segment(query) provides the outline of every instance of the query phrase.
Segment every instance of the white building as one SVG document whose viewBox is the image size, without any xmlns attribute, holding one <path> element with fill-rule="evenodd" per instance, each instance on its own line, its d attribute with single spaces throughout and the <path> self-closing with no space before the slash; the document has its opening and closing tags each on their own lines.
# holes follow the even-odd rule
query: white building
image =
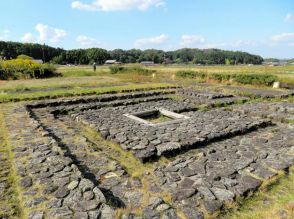
<svg viewBox="0 0 294 219">
<path fill-rule="evenodd" d="M 117 62 L 116 60 L 106 60 L 105 63 L 107 65 L 117 64 L 121 64 L 121 62 Z"/>
</svg>

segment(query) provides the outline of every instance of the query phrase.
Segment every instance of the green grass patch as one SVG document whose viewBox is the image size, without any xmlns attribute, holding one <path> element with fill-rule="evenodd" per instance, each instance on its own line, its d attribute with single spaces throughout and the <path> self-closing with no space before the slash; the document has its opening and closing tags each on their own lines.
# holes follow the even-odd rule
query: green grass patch
<svg viewBox="0 0 294 219">
<path fill-rule="evenodd" d="M 277 181 L 268 185 L 253 196 L 244 201 L 239 209 L 233 211 L 229 214 L 222 217 L 224 219 L 259 219 L 263 218 L 276 219 L 284 218 L 289 219 L 294 218 L 294 169 L 293 166 L 290 170 L 289 175 L 285 176 L 281 176 Z"/>
<path fill-rule="evenodd" d="M 126 73 L 136 73 L 142 75 L 150 75 L 156 72 L 156 70 L 152 70 L 145 68 L 144 68 L 140 66 L 124 66 L 118 65 L 114 65 L 109 67 L 110 71 L 111 74 Z"/>
<path fill-rule="evenodd" d="M 120 86 L 103 87 L 95 88 L 79 88 L 65 89 L 55 90 L 43 91 L 39 91 L 28 93 L 0 93 L 0 103 L 9 102 L 26 101 L 31 100 L 52 99 L 62 97 L 82 96 L 89 95 L 98 95 L 108 93 L 118 93 L 127 91 L 146 90 L 152 89 L 167 88 L 173 86 L 173 85 L 166 83 L 153 83 L 149 84 L 135 84 Z"/>
<path fill-rule="evenodd" d="M 195 78 L 205 79 L 207 77 L 207 73 L 203 72 L 199 72 L 191 70 L 181 70 L 177 72 L 176 71 L 176 76 L 179 77 L 184 78 L 197 79 Z"/>
<path fill-rule="evenodd" d="M 230 81 L 242 84 L 258 85 L 271 86 L 274 82 L 278 80 L 278 77 L 274 75 L 268 74 L 244 74 L 220 73 L 213 73 L 199 72 L 191 70 L 183 70 L 176 72 L 176 76 L 181 78 L 188 79 L 206 79 L 207 81 L 211 80 L 219 82 L 223 82 Z"/>
<path fill-rule="evenodd" d="M 79 70 L 75 71 L 67 71 L 62 73 L 62 77 L 90 77 L 100 75 L 104 72 L 100 71 L 95 71 L 97 72 L 92 71 L 82 70 Z"/>
<path fill-rule="evenodd" d="M 238 74 L 234 76 L 234 81 L 241 84 L 246 84 L 259 85 L 272 86 L 273 83 L 278 80 L 278 77 L 273 75 L 267 74 Z"/>
</svg>

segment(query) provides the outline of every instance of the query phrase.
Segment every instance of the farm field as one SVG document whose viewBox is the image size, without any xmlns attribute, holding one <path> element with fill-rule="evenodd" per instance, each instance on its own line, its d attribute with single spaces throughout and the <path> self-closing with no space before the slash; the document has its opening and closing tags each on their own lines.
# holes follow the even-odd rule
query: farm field
<svg viewBox="0 0 294 219">
<path fill-rule="evenodd" d="M 144 86 L 143 84 L 148 83 L 152 86 L 157 86 L 170 84 L 175 85 L 184 85 L 186 86 L 195 82 L 199 82 L 203 83 L 207 82 L 217 85 L 233 84 L 229 81 L 224 81 L 221 83 L 212 79 L 201 79 L 181 78 L 176 76 L 176 73 L 180 71 L 188 71 L 203 72 L 209 75 L 217 73 L 218 74 L 270 74 L 278 77 L 278 81 L 290 84 L 294 84 L 294 66 L 280 66 L 276 67 L 254 66 L 201 66 L 190 65 L 186 66 L 159 66 L 147 67 L 148 70 L 155 71 L 154 76 L 141 74 L 137 72 L 112 74 L 108 66 L 98 67 L 96 72 L 93 72 L 92 66 L 61 66 L 56 71 L 62 75 L 62 77 L 57 77 L 39 80 L 39 79 L 8 81 L 1 81 L 0 92 L 0 102 L 4 102 L 16 99 L 35 99 L 47 97 L 52 98 L 73 95 L 85 95 L 95 92 L 99 93 L 101 89 L 106 91 L 113 88 L 108 88 L 106 87 L 121 86 Z M 269 87 L 261 86 L 256 86 L 267 89 Z M 133 65 L 125 65 L 132 68 Z M 255 87 L 248 84 L 247 87 Z"/>
<path fill-rule="evenodd" d="M 52 78 L 6 81 L 1 81 L 0 92 L 0 124 L 1 128 L 0 169 L 0 218 L 130 218 L 135 217 L 143 218 L 294 218 L 293 196 L 294 132 L 294 90 L 274 89 L 269 86 L 253 84 L 242 84 L 232 81 L 219 81 L 210 78 L 209 74 L 251 74 L 262 75 L 268 72 L 291 85 L 293 66 L 272 67 L 254 66 L 172 66 L 139 67 L 136 65 L 127 65 L 115 74 L 108 66 L 98 67 L 95 73 L 90 66 L 61 66 L 56 69 L 61 76 Z M 182 77 L 176 72 L 192 72 L 206 72 L 206 78 L 196 78 Z"/>
</svg>

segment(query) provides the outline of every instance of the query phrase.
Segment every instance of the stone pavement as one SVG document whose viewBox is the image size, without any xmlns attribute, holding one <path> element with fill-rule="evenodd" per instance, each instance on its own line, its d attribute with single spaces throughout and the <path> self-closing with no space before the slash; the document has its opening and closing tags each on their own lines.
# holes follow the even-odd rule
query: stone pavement
<svg viewBox="0 0 294 219">
<path fill-rule="evenodd" d="M 21 196 L 29 218 L 177 218 L 202 218 L 217 214 L 237 199 L 257 190 L 264 181 L 270 179 L 294 164 L 294 128 L 292 124 L 294 112 L 294 104 L 283 102 L 269 102 L 237 104 L 246 102 L 249 98 L 190 89 L 170 89 L 166 90 L 103 95 L 96 97 L 79 98 L 75 99 L 12 104 L 3 109 L 11 147 L 14 153 L 14 162 L 22 191 Z M 154 126 L 129 118 L 124 114 L 139 115 L 161 109 L 180 114 L 184 119 L 169 118 L 173 121 L 149 120 Z M 213 108 L 217 106 L 227 106 L 223 108 Z"/>
</svg>

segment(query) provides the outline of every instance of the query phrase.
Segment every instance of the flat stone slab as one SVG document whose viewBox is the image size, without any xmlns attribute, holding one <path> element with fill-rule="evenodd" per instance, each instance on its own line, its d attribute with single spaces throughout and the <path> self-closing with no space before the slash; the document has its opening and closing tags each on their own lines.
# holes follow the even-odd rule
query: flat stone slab
<svg viewBox="0 0 294 219">
<path fill-rule="evenodd" d="M 193 111 L 179 114 L 189 119 L 178 120 L 160 125 L 151 126 L 143 122 L 124 116 L 126 114 L 130 115 L 148 110 L 155 110 L 159 108 L 163 108 L 173 112 L 179 111 L 179 107 L 186 105 L 183 103 L 170 100 L 163 100 L 161 101 L 135 104 L 128 106 L 110 107 L 94 110 L 85 111 L 74 116 L 87 124 L 94 126 L 97 131 L 107 133 L 104 137 L 120 144 L 122 148 L 132 151 L 137 157 L 143 161 L 175 151 L 184 150 L 199 146 L 216 139 L 226 138 L 228 136 L 233 136 L 237 134 L 245 133 L 251 130 L 266 126 L 270 124 L 269 120 L 263 119 L 257 119 L 249 116 L 243 113 L 235 113 L 221 109 L 213 110 L 206 112 Z"/>
</svg>

